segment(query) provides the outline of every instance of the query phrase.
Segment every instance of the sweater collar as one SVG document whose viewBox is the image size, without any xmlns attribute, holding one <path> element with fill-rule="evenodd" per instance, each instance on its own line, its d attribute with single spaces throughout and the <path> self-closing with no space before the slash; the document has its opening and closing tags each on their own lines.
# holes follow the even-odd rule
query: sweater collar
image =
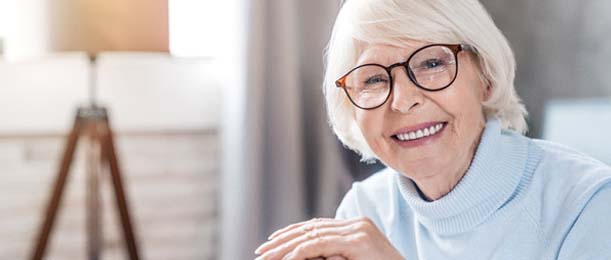
<svg viewBox="0 0 611 260">
<path fill-rule="evenodd" d="M 469 168 L 459 183 L 445 196 L 435 201 L 429 202 L 421 197 L 413 181 L 401 174 L 397 174 L 400 192 L 413 211 L 420 223 L 433 232 L 440 234 L 455 234 L 467 231 L 482 223 L 496 211 L 512 198 L 512 194 L 515 192 L 526 169 L 533 172 L 535 167 L 527 167 L 527 165 L 534 165 L 535 162 L 528 162 L 528 155 L 529 139 L 513 132 L 502 130 L 500 122 L 493 118 L 488 120 L 477 148 L 475 155 Z"/>
</svg>

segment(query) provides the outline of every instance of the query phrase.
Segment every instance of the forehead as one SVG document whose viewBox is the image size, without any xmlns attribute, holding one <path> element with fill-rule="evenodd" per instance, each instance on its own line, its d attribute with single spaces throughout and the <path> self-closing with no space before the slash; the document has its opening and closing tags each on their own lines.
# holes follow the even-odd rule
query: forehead
<svg viewBox="0 0 611 260">
<path fill-rule="evenodd" d="M 358 55 L 357 65 L 369 63 L 377 63 L 387 65 L 395 63 L 404 61 L 417 49 L 430 43 L 422 41 L 411 40 L 405 41 L 403 45 L 378 44 L 368 44 L 363 47 L 363 50 L 359 56 Z"/>
</svg>

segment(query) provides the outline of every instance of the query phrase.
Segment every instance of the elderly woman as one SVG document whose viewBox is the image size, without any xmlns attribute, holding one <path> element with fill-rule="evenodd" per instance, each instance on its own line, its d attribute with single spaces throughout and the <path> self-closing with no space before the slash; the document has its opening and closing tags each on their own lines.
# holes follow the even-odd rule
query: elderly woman
<svg viewBox="0 0 611 260">
<path fill-rule="evenodd" d="M 347 146 L 362 154 L 364 160 L 377 159 L 389 167 L 362 182 L 355 183 L 338 208 L 336 219 L 318 219 L 291 225 L 274 233 L 257 251 L 261 259 L 308 259 L 322 257 L 329 259 L 370 260 L 407 259 L 611 259 L 611 169 L 604 164 L 566 147 L 540 140 L 530 139 L 522 135 L 526 130 L 525 109 L 514 89 L 515 60 L 507 41 L 477 0 L 348 0 L 339 13 L 328 48 L 324 87 L 329 118 L 336 135 Z"/>
</svg>

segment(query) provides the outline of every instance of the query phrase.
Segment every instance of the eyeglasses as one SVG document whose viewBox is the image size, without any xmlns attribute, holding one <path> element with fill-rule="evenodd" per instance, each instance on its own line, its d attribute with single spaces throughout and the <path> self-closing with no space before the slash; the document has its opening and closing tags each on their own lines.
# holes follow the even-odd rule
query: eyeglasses
<svg viewBox="0 0 611 260">
<path fill-rule="evenodd" d="M 364 109 L 374 109 L 383 105 L 389 98 L 392 91 L 393 84 L 392 69 L 396 67 L 404 67 L 408 77 L 417 87 L 429 91 L 439 91 L 448 87 L 455 81 L 458 70 L 457 55 L 461 50 L 476 51 L 472 46 L 464 44 L 432 44 L 420 48 L 413 52 L 405 62 L 397 63 L 391 65 L 387 67 L 379 64 L 364 64 L 352 69 L 335 82 L 337 87 L 343 88 L 349 99 L 355 106 Z"/>
</svg>

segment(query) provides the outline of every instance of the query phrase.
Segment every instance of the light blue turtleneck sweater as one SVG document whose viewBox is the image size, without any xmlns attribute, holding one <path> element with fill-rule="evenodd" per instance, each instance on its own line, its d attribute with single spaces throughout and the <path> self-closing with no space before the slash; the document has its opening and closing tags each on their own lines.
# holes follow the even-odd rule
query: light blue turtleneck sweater
<svg viewBox="0 0 611 260">
<path fill-rule="evenodd" d="M 413 182 L 392 169 L 388 168 L 361 182 L 356 182 L 344 198 L 337 211 L 337 218 L 369 217 L 388 238 L 398 251 L 407 259 L 567 259 L 611 259 L 611 168 L 604 164 L 589 157 L 560 145 L 540 140 L 534 140 L 510 131 L 502 130 L 498 120 L 494 119 L 488 121 L 473 160 L 466 174 L 453 190 L 438 200 L 429 203 L 421 198 Z"/>
</svg>

